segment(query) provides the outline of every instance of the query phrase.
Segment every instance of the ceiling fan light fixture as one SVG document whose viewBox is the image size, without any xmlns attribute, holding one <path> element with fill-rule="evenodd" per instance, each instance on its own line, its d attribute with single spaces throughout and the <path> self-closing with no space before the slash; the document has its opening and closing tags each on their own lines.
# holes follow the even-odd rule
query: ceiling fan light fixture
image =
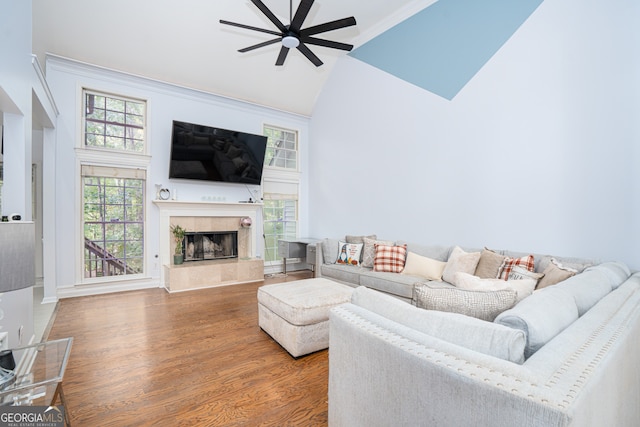
<svg viewBox="0 0 640 427">
<path fill-rule="evenodd" d="M 289 35 L 282 37 L 282 45 L 287 48 L 291 49 L 292 48 L 297 48 L 300 42 L 298 38 L 294 36 Z"/>
</svg>

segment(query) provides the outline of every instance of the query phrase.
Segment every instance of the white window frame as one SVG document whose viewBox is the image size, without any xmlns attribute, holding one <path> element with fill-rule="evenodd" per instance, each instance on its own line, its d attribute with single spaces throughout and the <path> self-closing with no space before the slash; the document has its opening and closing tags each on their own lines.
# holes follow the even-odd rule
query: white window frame
<svg viewBox="0 0 640 427">
<path fill-rule="evenodd" d="M 75 259 L 78 260 L 75 283 L 79 285 L 110 284 L 117 282 L 148 280 L 150 276 L 148 257 L 149 259 L 148 197 L 151 193 L 149 181 L 151 158 L 148 154 L 150 143 L 148 130 L 149 126 L 149 102 L 143 99 L 116 94 L 112 92 L 78 87 L 78 93 L 80 109 L 79 119 L 77 122 L 78 136 L 76 148 L 76 177 L 77 181 L 75 195 L 76 214 L 75 219 L 77 237 L 76 242 Z M 136 169 L 144 172 L 146 177 L 144 187 L 145 206 L 143 223 L 144 231 L 144 238 L 143 273 L 135 274 L 89 278 L 84 278 L 84 232 L 83 209 L 84 205 L 82 168 L 88 166 L 130 169 Z M 129 151 L 89 146 L 85 145 L 85 92 L 145 103 L 144 153 Z"/>
<path fill-rule="evenodd" d="M 111 92 L 95 90 L 84 87 L 81 90 L 81 120 L 79 144 L 79 148 L 87 150 L 92 150 L 129 155 L 146 155 L 149 151 L 148 144 L 148 103 L 146 100 L 112 93 Z M 132 151 L 124 149 L 119 149 L 96 146 L 87 146 L 85 137 L 86 125 L 86 112 L 87 108 L 86 101 L 86 94 L 90 94 L 98 96 L 102 96 L 128 102 L 143 103 L 145 110 L 143 116 L 143 151 Z"/>
<path fill-rule="evenodd" d="M 295 143 L 296 147 L 296 168 L 287 168 L 264 165 L 263 178 L 263 200 L 294 200 L 296 205 L 295 208 L 295 237 L 299 237 L 299 231 L 300 205 L 299 201 L 300 179 L 300 157 L 299 153 L 300 143 L 300 131 L 296 129 L 291 129 L 281 126 L 276 126 L 269 124 L 263 124 L 263 134 L 267 135 L 265 129 L 268 128 L 294 133 L 296 139 Z M 267 248 L 265 239 L 264 257 L 266 266 L 272 266 L 281 265 L 282 261 L 277 254 L 277 245 L 275 255 L 266 251 L 272 251 L 272 248 Z M 273 261 L 267 261 L 267 255 L 275 257 Z M 266 221 L 263 214 L 263 231 Z"/>
<path fill-rule="evenodd" d="M 286 153 L 293 153 L 295 158 L 295 168 L 292 168 L 284 166 L 276 166 L 267 164 L 267 156 L 265 156 L 265 163 L 264 167 L 269 169 L 293 172 L 298 172 L 300 169 L 299 140 L 299 131 L 294 129 L 289 129 L 281 126 L 277 126 L 268 124 L 263 124 L 263 134 L 267 136 L 267 128 L 274 130 L 292 134 L 295 139 L 295 147 L 293 150 L 289 148 L 284 147 L 280 148 L 275 148 L 267 146 L 267 153 L 270 148 L 272 148 L 277 152 L 273 159 L 277 158 L 277 153 L 280 149 L 284 153 L 286 159 Z"/>
<path fill-rule="evenodd" d="M 143 244 L 142 265 L 142 271 L 139 273 L 135 273 L 120 275 L 114 275 L 95 277 L 85 277 L 85 260 L 84 243 L 82 245 L 82 283 L 90 283 L 127 280 L 145 277 L 146 267 L 146 258 L 147 250 L 146 246 L 147 236 L 146 217 L 147 205 L 146 201 L 147 187 L 146 170 L 140 169 L 117 167 L 110 167 L 90 165 L 82 165 L 81 168 L 81 208 L 83 208 L 85 203 L 84 194 L 84 178 L 90 176 L 103 178 L 118 177 L 143 180 L 142 192 L 143 218 L 142 222 L 143 232 L 142 246 Z M 82 243 L 85 239 L 84 227 L 85 223 L 84 218 L 84 212 L 81 213 Z"/>
</svg>

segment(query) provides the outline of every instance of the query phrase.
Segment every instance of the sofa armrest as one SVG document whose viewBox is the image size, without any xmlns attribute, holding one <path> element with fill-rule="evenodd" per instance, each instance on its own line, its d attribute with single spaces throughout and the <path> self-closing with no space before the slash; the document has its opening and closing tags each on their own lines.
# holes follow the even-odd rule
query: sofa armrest
<svg viewBox="0 0 640 427">
<path fill-rule="evenodd" d="M 321 241 L 316 242 L 315 247 L 316 247 L 315 256 L 315 277 L 322 277 L 322 266 L 324 263 L 323 244 L 323 240 L 319 240 Z"/>
<path fill-rule="evenodd" d="M 401 325 L 353 304 L 344 304 L 331 310 L 330 318 L 329 397 L 329 426 L 360 426 L 383 425 L 405 426 L 426 425 L 450 426 L 473 425 L 504 425 L 506 419 L 509 425 L 545 426 L 563 426 L 569 424 L 570 419 L 563 409 L 547 402 L 556 400 L 553 389 L 541 383 L 533 373 L 523 366 L 478 353 L 430 336 Z"/>
</svg>

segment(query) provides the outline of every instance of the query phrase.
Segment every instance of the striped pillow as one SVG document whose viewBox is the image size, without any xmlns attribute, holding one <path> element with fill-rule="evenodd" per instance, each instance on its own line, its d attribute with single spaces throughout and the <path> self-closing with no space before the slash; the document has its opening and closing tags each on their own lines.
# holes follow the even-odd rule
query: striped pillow
<svg viewBox="0 0 640 427">
<path fill-rule="evenodd" d="M 375 244 L 375 248 L 376 252 L 374 260 L 373 271 L 400 273 L 403 271 L 406 259 L 407 249 L 407 245 L 405 244 L 397 246 L 391 246 L 379 244 Z"/>
<path fill-rule="evenodd" d="M 534 255 L 528 255 L 520 258 L 513 258 L 509 257 L 505 258 L 505 259 L 500 267 L 499 272 L 497 278 L 499 279 L 508 280 L 509 275 L 514 267 L 519 266 L 533 273 L 535 267 L 534 262 Z"/>
</svg>

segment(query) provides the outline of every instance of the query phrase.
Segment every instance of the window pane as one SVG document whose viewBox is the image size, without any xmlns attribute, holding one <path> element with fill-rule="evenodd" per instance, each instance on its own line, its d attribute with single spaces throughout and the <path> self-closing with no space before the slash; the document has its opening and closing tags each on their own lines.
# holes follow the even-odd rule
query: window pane
<svg viewBox="0 0 640 427">
<path fill-rule="evenodd" d="M 278 240 L 285 238 L 296 238 L 297 224 L 295 220 L 297 203 L 295 200 L 265 200 L 263 208 L 265 243 L 265 262 L 271 262 L 279 260 L 278 253 Z"/>
<path fill-rule="evenodd" d="M 288 130 L 265 126 L 263 131 L 264 135 L 268 137 L 267 146 L 264 165 L 270 167 L 283 168 L 297 170 L 297 132 L 292 130 Z"/>
<path fill-rule="evenodd" d="M 107 100 L 106 107 L 108 110 L 124 112 L 124 101 L 122 100 L 112 98 L 108 98 L 107 97 L 106 102 Z"/>
<path fill-rule="evenodd" d="M 144 152 L 145 146 L 144 142 L 145 114 L 146 106 L 144 102 L 138 102 L 110 96 L 104 96 L 85 92 L 85 133 L 84 138 L 85 146 L 107 148 L 120 151 L 135 152 Z"/>
</svg>

